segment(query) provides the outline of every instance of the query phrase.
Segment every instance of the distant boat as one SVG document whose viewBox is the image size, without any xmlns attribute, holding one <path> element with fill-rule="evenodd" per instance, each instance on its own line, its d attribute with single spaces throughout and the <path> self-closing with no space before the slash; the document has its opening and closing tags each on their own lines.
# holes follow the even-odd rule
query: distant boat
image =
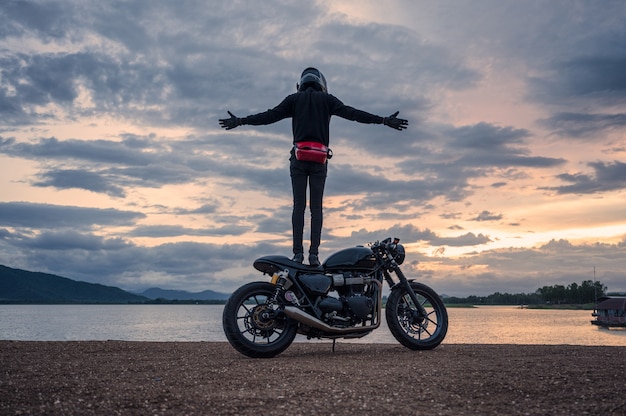
<svg viewBox="0 0 626 416">
<path fill-rule="evenodd" d="M 601 297 L 592 314 L 596 318 L 591 321 L 592 324 L 607 328 L 612 327 L 626 327 L 626 297 Z"/>
</svg>

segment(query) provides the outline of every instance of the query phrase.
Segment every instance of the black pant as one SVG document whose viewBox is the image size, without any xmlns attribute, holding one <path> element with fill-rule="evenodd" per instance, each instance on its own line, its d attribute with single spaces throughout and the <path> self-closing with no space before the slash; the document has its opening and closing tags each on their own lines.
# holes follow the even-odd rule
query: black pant
<svg viewBox="0 0 626 416">
<path fill-rule="evenodd" d="M 309 251 L 310 254 L 318 254 L 319 247 L 321 240 L 321 233 L 323 220 L 322 203 L 323 195 L 327 173 L 327 163 L 322 164 L 311 162 L 306 162 L 298 161 L 292 153 L 290 161 L 290 172 L 292 184 L 293 196 L 292 228 L 293 230 L 293 254 L 304 253 L 303 242 L 304 216 L 305 212 L 307 195 L 307 184 L 310 190 L 311 232 L 311 243 Z"/>
</svg>

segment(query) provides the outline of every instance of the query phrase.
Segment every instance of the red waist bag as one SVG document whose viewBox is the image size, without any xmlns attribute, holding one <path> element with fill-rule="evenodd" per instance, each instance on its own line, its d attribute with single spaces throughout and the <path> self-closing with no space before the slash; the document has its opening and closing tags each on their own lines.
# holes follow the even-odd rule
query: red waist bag
<svg viewBox="0 0 626 416">
<path fill-rule="evenodd" d="M 302 142 L 295 142 L 295 155 L 297 160 L 302 161 L 307 161 L 321 164 L 326 163 L 327 159 L 332 158 L 332 150 L 326 146 L 321 143 L 317 142 L 307 141 Z"/>
</svg>

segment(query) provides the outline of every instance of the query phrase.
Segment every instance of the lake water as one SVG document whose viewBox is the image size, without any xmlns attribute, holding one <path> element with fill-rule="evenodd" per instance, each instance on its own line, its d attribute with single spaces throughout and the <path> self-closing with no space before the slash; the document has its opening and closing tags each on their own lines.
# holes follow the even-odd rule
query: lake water
<svg viewBox="0 0 626 416">
<path fill-rule="evenodd" d="M 0 340 L 52 341 L 109 340 L 142 341 L 226 341 L 221 325 L 222 305 L 0 305 Z M 473 308 L 449 308 L 449 329 L 443 344 L 524 344 L 612 346 L 626 346 L 626 330 L 620 329 L 607 330 L 590 324 L 591 311 L 521 309 L 511 306 L 488 306 Z M 380 328 L 364 338 L 341 342 L 372 343 L 396 343 L 383 320 Z M 297 341 L 307 341 L 304 337 L 298 336 Z"/>
</svg>

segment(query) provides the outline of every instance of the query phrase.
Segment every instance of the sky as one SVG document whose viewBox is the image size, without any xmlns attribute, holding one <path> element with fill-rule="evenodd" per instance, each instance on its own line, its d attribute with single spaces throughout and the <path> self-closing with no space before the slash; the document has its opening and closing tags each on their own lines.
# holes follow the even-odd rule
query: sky
<svg viewBox="0 0 626 416">
<path fill-rule="evenodd" d="M 402 132 L 379 125 L 361 124 L 335 117 L 331 121 L 331 159 L 325 193 L 321 261 L 337 250 L 393 237 L 400 238 L 408 253 L 403 272 L 448 296 L 530 293 L 543 286 L 562 285 L 597 279 L 611 291 L 626 291 L 626 2 L 566 0 L 319 1 L 79 0 L 4 1 L 0 3 L 0 264 L 139 292 L 151 287 L 197 291 L 210 289 L 229 293 L 245 282 L 268 279 L 252 268 L 254 258 L 271 254 L 291 256 L 291 190 L 288 159 L 292 143 L 290 119 L 270 125 L 222 130 L 217 122 L 230 111 L 240 117 L 271 109 L 295 91 L 301 70 L 312 65 L 324 72 L 330 93 L 349 105 L 384 117 L 399 110 L 410 126 Z"/>
</svg>

